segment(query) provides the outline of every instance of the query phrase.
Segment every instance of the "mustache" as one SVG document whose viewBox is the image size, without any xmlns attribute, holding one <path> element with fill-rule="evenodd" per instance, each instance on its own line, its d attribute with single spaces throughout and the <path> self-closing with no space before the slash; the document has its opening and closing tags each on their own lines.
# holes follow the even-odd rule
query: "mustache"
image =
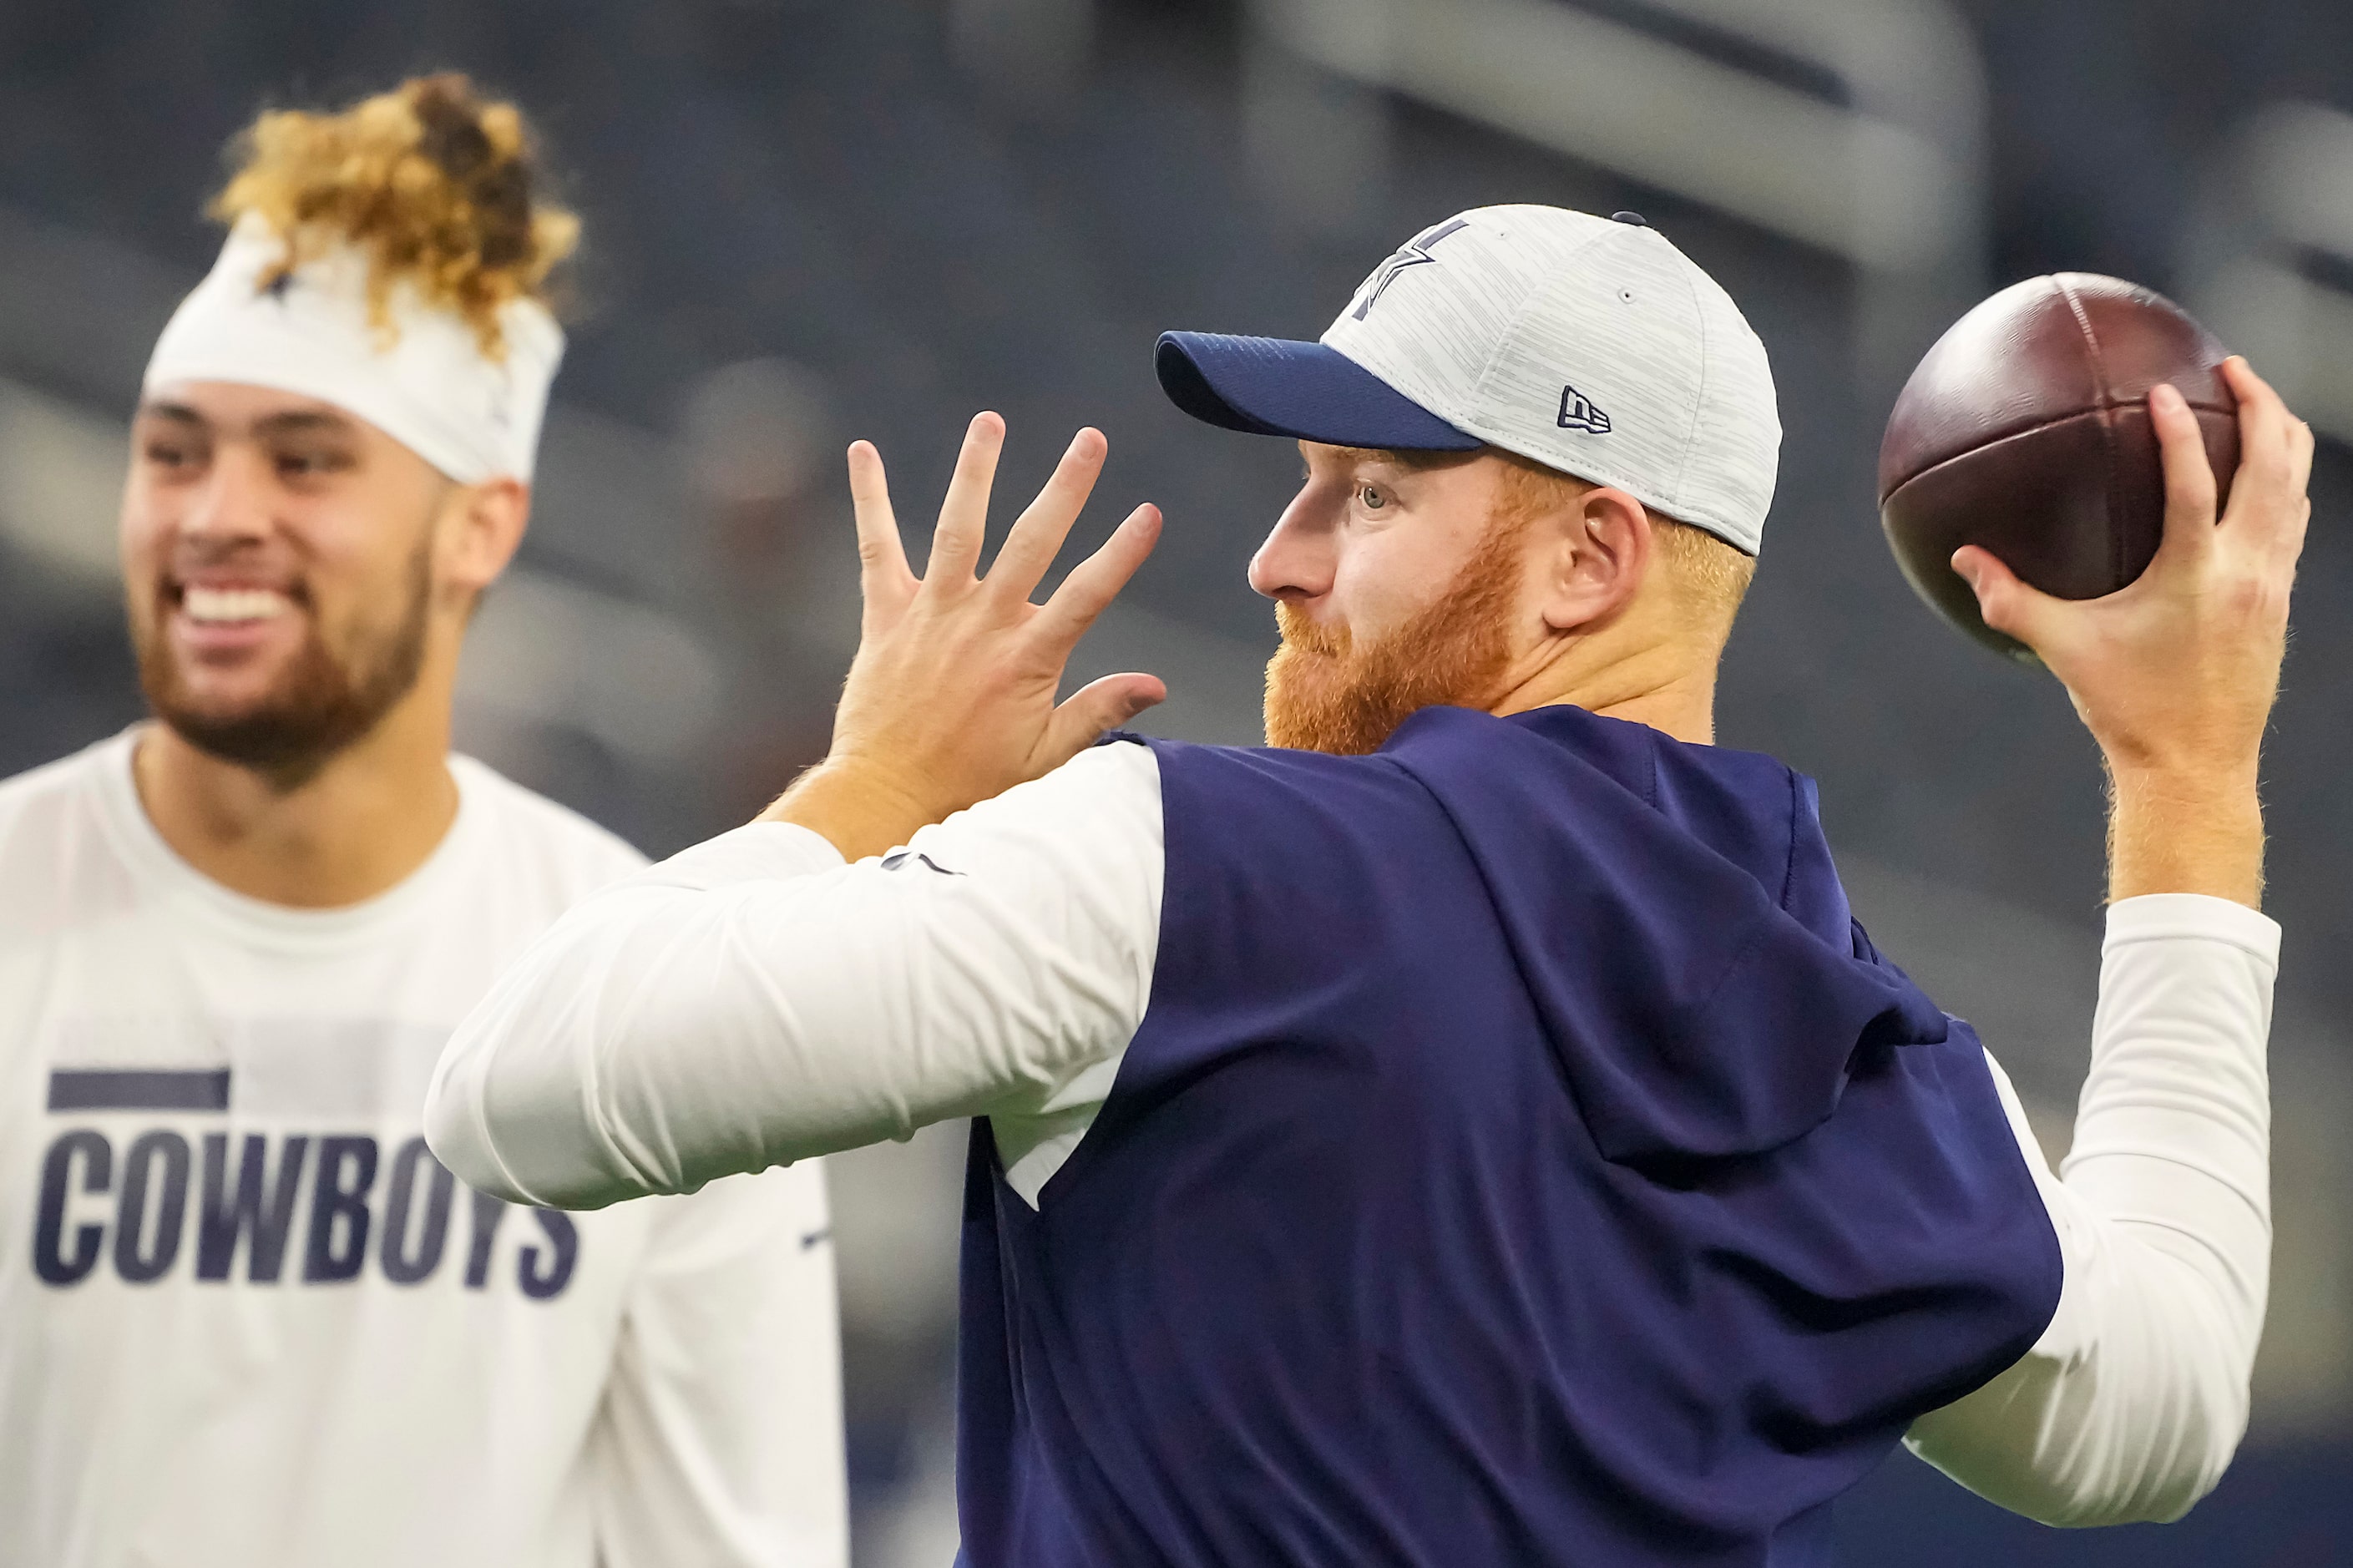
<svg viewBox="0 0 2353 1568">
<path fill-rule="evenodd" d="M 1338 658 L 1345 658 L 1353 650 L 1353 639 L 1346 626 L 1327 626 L 1319 625 L 1289 604 L 1279 602 L 1275 607 L 1278 630 L 1284 647 L 1303 654 Z"/>
</svg>

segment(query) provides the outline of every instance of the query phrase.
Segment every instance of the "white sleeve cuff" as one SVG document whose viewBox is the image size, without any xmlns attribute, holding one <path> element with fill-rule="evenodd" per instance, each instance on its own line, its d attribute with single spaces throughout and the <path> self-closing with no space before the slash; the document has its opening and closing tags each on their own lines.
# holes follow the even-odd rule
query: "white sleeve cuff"
<svg viewBox="0 0 2353 1568">
<path fill-rule="evenodd" d="M 2191 893 L 2160 893 L 2118 900 L 2108 908 L 2104 954 L 2127 943 L 2178 939 L 2206 939 L 2232 943 L 2276 969 L 2282 932 L 2277 922 L 2255 910 L 2228 899 Z"/>
</svg>

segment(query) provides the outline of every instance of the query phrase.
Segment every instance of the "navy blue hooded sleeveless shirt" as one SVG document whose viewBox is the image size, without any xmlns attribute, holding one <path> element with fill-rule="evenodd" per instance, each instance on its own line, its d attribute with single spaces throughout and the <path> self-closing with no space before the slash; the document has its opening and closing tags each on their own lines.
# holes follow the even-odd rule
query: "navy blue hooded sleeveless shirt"
<svg viewBox="0 0 2353 1568">
<path fill-rule="evenodd" d="M 1979 1386 L 2030 1349 L 2057 1307 L 2058 1247 L 1975 1039 L 1878 955 L 1847 910 L 1807 781 L 1768 757 L 1681 744 L 1649 729 L 1556 707 L 1505 720 L 1449 708 L 1422 711 L 1373 758 L 1157 742 L 1167 848 L 1163 916 L 1150 1006 L 1097 1120 L 1032 1209 L 1006 1184 L 986 1122 L 975 1126 L 964 1226 L 958 1467 L 965 1563 L 975 1568 L 1812 1565 L 1830 1562 L 1829 1502 L 1879 1462 L 1914 1417 Z"/>
</svg>

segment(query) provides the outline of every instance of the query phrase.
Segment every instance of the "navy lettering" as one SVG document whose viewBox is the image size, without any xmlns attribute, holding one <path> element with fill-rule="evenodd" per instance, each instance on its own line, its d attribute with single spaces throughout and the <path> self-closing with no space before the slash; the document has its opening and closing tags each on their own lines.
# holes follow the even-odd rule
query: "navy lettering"
<svg viewBox="0 0 2353 1568">
<path fill-rule="evenodd" d="M 113 1251 L 118 1276 L 130 1284 L 149 1284 L 168 1272 L 176 1258 L 185 1222 L 192 1153 L 185 1138 L 175 1131 L 157 1129 L 140 1135 L 126 1152 Z M 163 1163 L 160 1201 L 155 1206 L 152 1243 L 147 1232 L 148 1196 L 158 1158 Z"/>
<path fill-rule="evenodd" d="M 375 1138 L 364 1136 L 327 1136 L 322 1138 L 307 1240 L 304 1276 L 305 1282 L 345 1281 L 358 1277 L 366 1257 L 371 1218 L 366 1198 L 377 1173 L 378 1149 Z M 347 1179 L 345 1166 L 353 1167 Z"/>
<path fill-rule="evenodd" d="M 518 1281 L 525 1295 L 534 1300 L 549 1300 L 561 1292 L 573 1276 L 578 1250 L 578 1229 L 566 1213 L 537 1207 L 533 1212 L 551 1245 L 552 1258 L 544 1274 L 538 1270 L 540 1248 L 531 1244 L 520 1247 L 518 1257 Z"/>
<path fill-rule="evenodd" d="M 257 1283 L 277 1283 L 281 1273 L 301 1172 L 310 1142 L 306 1135 L 287 1138 L 273 1184 L 267 1176 L 268 1139 L 257 1133 L 244 1138 L 234 1198 L 227 1196 L 227 1134 L 212 1132 L 204 1137 L 204 1163 L 195 1277 L 202 1281 L 229 1279 L 239 1236 L 249 1228 L 248 1279 Z"/>
<path fill-rule="evenodd" d="M 501 1198 L 471 1189 L 471 1239 L 464 1281 L 467 1288 L 479 1290 L 487 1286 L 493 1240 L 508 1206 Z"/>
<path fill-rule="evenodd" d="M 387 1191 L 381 1245 L 381 1265 L 387 1279 L 398 1285 L 415 1285 L 431 1275 L 440 1261 L 446 1243 L 455 1184 L 453 1174 L 432 1156 L 422 1136 L 405 1142 L 394 1161 Z M 424 1215 L 414 1252 L 407 1251 L 407 1236 L 417 1173 L 421 1166 L 429 1171 Z"/>
<path fill-rule="evenodd" d="M 86 1277 L 96 1265 L 103 1244 L 103 1225 L 84 1224 L 75 1227 L 72 1255 L 63 1252 L 66 1205 L 75 1154 L 83 1157 L 81 1189 L 86 1194 L 104 1194 L 111 1184 L 112 1150 L 107 1140 L 97 1131 L 79 1130 L 64 1133 L 51 1146 L 44 1163 L 34 1241 L 34 1265 L 38 1277 L 49 1286 L 71 1286 Z"/>
<path fill-rule="evenodd" d="M 86 1127 L 59 1133 L 44 1155 L 33 1229 L 33 1262 L 37 1277 L 52 1287 L 72 1287 L 90 1276 L 111 1254 L 115 1273 L 129 1285 L 145 1285 L 170 1276 L 186 1242 L 197 1280 L 217 1283 L 233 1279 L 241 1250 L 248 1283 L 273 1286 L 285 1281 L 294 1223 L 307 1177 L 311 1194 L 299 1280 L 306 1284 L 347 1282 L 361 1278 L 373 1259 L 395 1286 L 415 1287 L 434 1278 L 450 1251 L 460 1184 L 417 1136 L 390 1152 L 370 1136 L 144 1131 L 118 1152 L 106 1134 Z M 574 1218 L 559 1211 L 533 1208 L 536 1233 L 515 1248 L 515 1284 L 529 1300 L 548 1300 L 564 1294 L 577 1272 L 582 1237 Z M 467 1289 L 490 1289 L 501 1227 L 512 1205 L 468 1188 L 470 1225 L 461 1275 Z"/>
</svg>

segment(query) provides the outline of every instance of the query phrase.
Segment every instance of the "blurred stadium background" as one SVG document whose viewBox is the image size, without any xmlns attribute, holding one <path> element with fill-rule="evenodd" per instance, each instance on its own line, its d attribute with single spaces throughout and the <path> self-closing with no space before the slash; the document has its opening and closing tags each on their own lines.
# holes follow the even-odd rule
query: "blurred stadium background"
<svg viewBox="0 0 2353 1568">
<path fill-rule="evenodd" d="M 2057 1148 L 2084 1066 L 2097 962 L 2102 832 L 2097 759 L 2056 687 L 1968 647 L 1912 601 L 1877 536 L 1872 476 L 1881 420 L 1910 363 L 1961 308 L 2001 283 L 2054 268 L 2113 271 L 2173 292 L 2245 353 L 2325 434 L 2294 645 L 2269 771 L 2274 909 L 2288 931 L 2276 1034 L 2278 1259 L 2253 1436 L 2223 1489 L 2179 1527 L 2064 1535 L 2006 1518 L 1899 1455 L 1846 1508 L 1841 1547 L 1851 1563 L 2315 1564 L 2353 1560 L 2353 1158 L 2343 1137 L 2353 1105 L 2353 839 L 2342 798 L 2353 772 L 2353 551 L 2344 534 L 2353 443 L 2353 7 L 2329 0 L 11 0 L 0 8 L 0 773 L 106 735 L 141 711 L 116 604 L 112 530 L 130 404 L 153 336 L 216 245 L 199 212 L 224 141 L 262 104 L 342 102 L 422 68 L 466 68 L 536 115 L 589 226 L 530 542 L 477 628 L 462 702 L 467 748 L 660 853 L 741 819 L 818 752 L 855 631 L 854 568 L 838 451 L 854 435 L 884 447 L 910 523 L 938 492 L 965 417 L 991 405 L 1011 421 L 1008 486 L 1027 493 L 1081 422 L 1112 437 L 1097 532 L 1140 498 L 1166 508 L 1166 542 L 1082 658 L 1166 675 L 1175 694 L 1151 727 L 1199 739 L 1250 742 L 1271 621 L 1240 571 L 1296 467 L 1288 449 L 1192 426 L 1159 398 L 1147 351 L 1168 326 L 1314 336 L 1364 272 L 1403 237 L 1457 207 L 1503 200 L 1641 211 L 1728 286 L 1772 350 L 1788 435 L 1766 559 L 1725 668 L 1721 736 L 1814 773 L 1856 903 L 1882 942 L 2003 1055 Z M 948 1389 L 961 1127 L 836 1161 L 860 1568 L 944 1565 L 955 1550 Z"/>
</svg>

